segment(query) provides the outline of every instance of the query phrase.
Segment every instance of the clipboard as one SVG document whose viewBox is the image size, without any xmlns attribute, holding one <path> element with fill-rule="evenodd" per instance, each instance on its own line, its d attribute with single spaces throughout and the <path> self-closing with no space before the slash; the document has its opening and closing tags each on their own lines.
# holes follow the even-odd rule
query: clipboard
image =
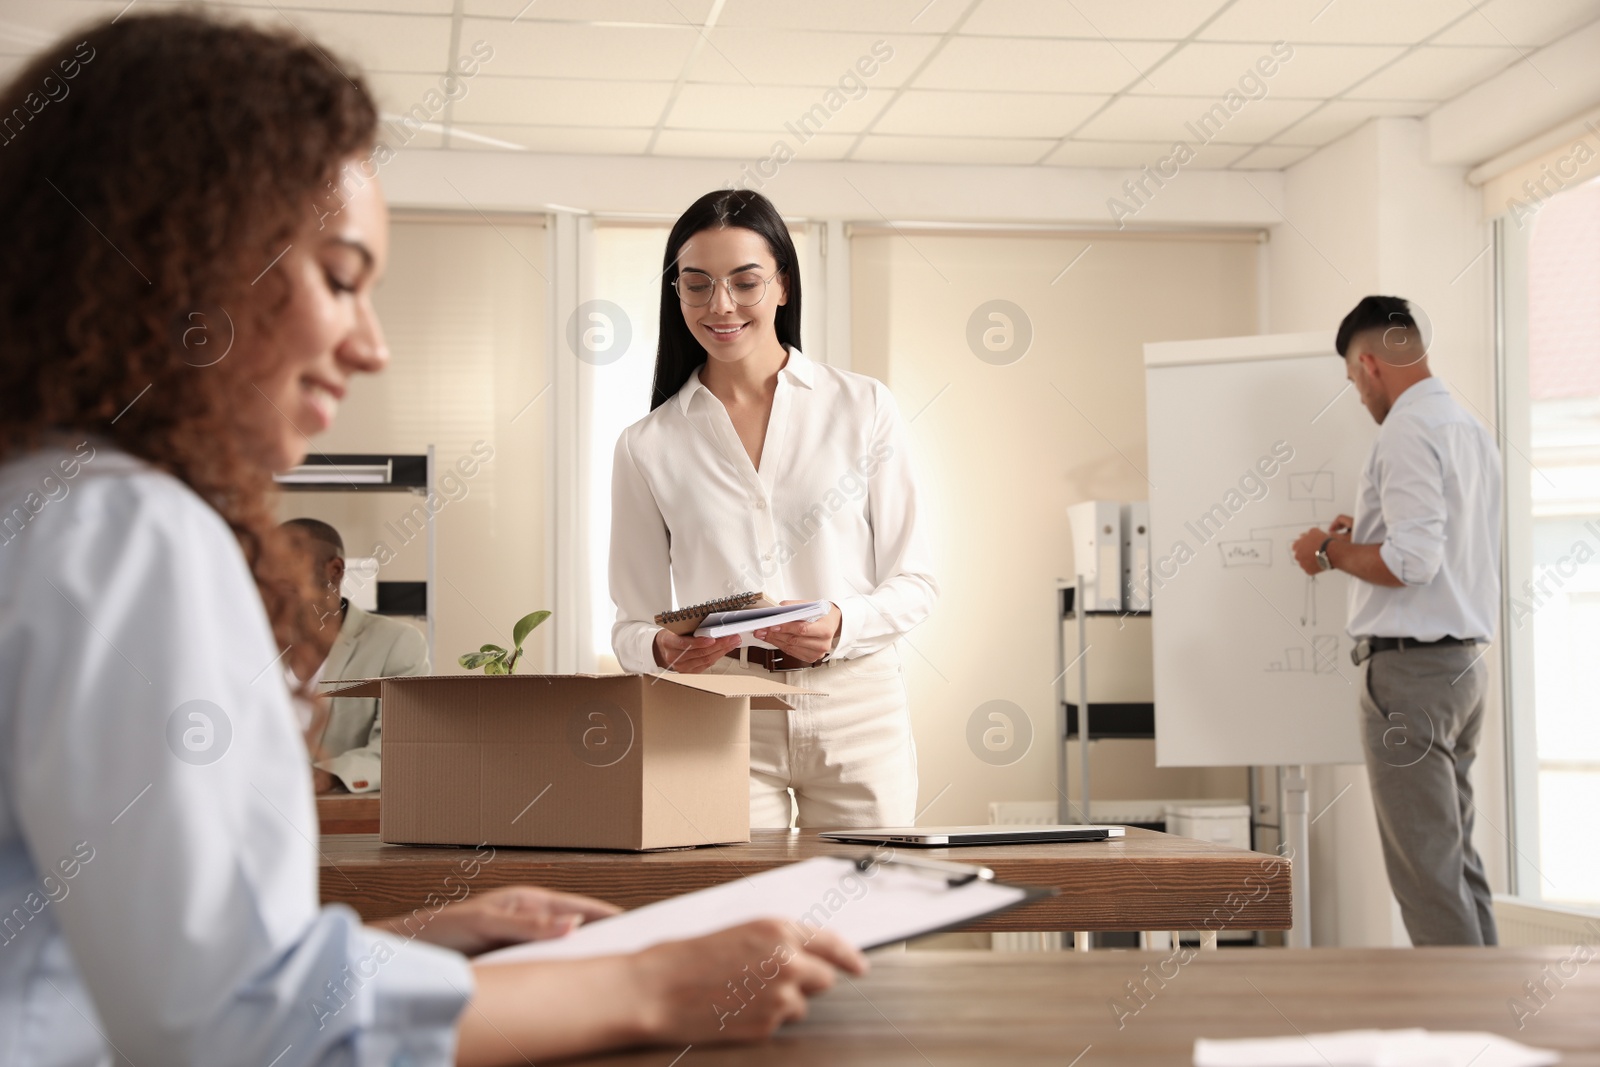
<svg viewBox="0 0 1600 1067">
<path fill-rule="evenodd" d="M 791 923 L 807 938 L 818 929 L 830 929 L 862 951 L 952 929 L 1058 892 L 1055 888 L 1023 887 L 994 881 L 992 871 L 975 865 L 871 854 L 858 858 L 842 856 L 817 857 L 648 905 L 583 925 L 565 937 L 516 945 L 476 957 L 474 963 L 493 964 L 559 959 L 578 959 L 635 952 L 663 942 L 703 936 L 756 919 L 777 918 Z"/>
</svg>

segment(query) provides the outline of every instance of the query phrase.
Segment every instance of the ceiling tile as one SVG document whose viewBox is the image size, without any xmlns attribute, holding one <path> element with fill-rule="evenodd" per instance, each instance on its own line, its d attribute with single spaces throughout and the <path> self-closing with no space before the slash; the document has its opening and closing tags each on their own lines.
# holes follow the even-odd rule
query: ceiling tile
<svg viewBox="0 0 1600 1067">
<path fill-rule="evenodd" d="M 857 132 L 869 124 L 889 101 L 893 91 L 886 88 L 861 91 L 852 96 L 833 89 L 826 90 L 809 87 L 757 87 L 721 84 L 685 84 L 666 121 L 667 127 L 706 130 L 725 129 L 780 132 L 790 127 L 802 134 Z"/>
<path fill-rule="evenodd" d="M 713 30 L 690 70 L 690 80 L 748 85 L 805 85 L 822 87 L 861 81 L 873 87 L 894 87 L 903 83 L 936 45 L 939 37 L 896 35 L 892 40 L 879 35 L 869 34 L 719 27 Z"/>
<path fill-rule="evenodd" d="M 1349 99 L 1371 99 L 1443 101 L 1453 97 L 1515 63 L 1525 61 L 1515 48 L 1470 47 L 1442 48 L 1427 47 L 1416 50 L 1347 93 Z"/>
<path fill-rule="evenodd" d="M 1031 37 L 1057 36 L 1063 37 L 1178 40 L 1190 34 L 1221 1 L 1197 3 L 1193 0 L 1142 0 L 1134 4 L 1123 0 L 1078 0 L 1044 3 L 1033 0 L 985 0 L 962 28 L 962 34 Z"/>
<path fill-rule="evenodd" d="M 712 6 L 713 0 L 465 0 L 463 14 L 517 20 L 517 24 L 545 21 L 648 23 L 675 25 L 690 23 L 702 25 Z"/>
<path fill-rule="evenodd" d="M 32 56 L 53 45 L 69 31 L 90 22 L 115 17 L 123 5 L 111 2 L 87 2 L 80 0 L 65 0 L 55 3 L 20 2 L 16 0 L 5 0 L 0 6 L 0 54 L 16 56 Z"/>
<path fill-rule="evenodd" d="M 450 61 L 451 21 L 450 17 L 279 10 L 276 14 L 277 22 L 311 38 L 319 45 L 356 62 L 363 70 L 401 72 L 444 72 Z M 275 20 L 265 18 L 264 23 L 270 26 Z"/>
<path fill-rule="evenodd" d="M 1466 0 L 1273 0 L 1237 0 L 1198 35 L 1201 40 L 1268 42 L 1282 40 L 1295 44 L 1412 44 L 1452 23 L 1470 10 Z"/>
<path fill-rule="evenodd" d="M 442 75 L 436 74 L 412 73 L 373 72 L 364 75 L 381 112 L 391 114 L 402 114 L 421 104 L 425 111 L 436 110 L 442 114 L 446 97 L 441 87 Z M 483 79 L 466 79 L 454 84 L 457 92 L 464 86 L 469 97 L 474 87 Z M 456 103 L 463 101 L 468 97 L 460 97 Z"/>
<path fill-rule="evenodd" d="M 465 19 L 461 31 L 462 52 L 469 51 L 472 43 L 483 39 L 493 50 L 493 57 L 482 65 L 484 70 L 495 75 L 606 80 L 676 81 L 700 32 L 692 27 L 592 26 L 574 23 L 520 21 L 514 24 L 480 19 Z"/>
<path fill-rule="evenodd" d="M 951 40 L 917 80 L 915 88 L 1085 93 L 1113 93 L 1128 85 L 1173 48 L 1170 44 L 1134 41 L 1117 42 L 958 37 Z"/>
<path fill-rule="evenodd" d="M 1137 94 L 1221 96 L 1228 91 L 1264 93 L 1271 97 L 1326 98 L 1337 94 L 1402 53 L 1401 47 L 1316 46 L 1304 45 L 1274 53 L 1271 46 L 1260 44 L 1190 43 L 1129 90 Z"/>
<path fill-rule="evenodd" d="M 1257 170 L 1281 170 L 1298 162 L 1316 151 L 1316 148 L 1307 146 L 1291 146 L 1267 145 L 1258 147 L 1237 159 L 1230 165 L 1230 169 Z"/>
<path fill-rule="evenodd" d="M 932 2 L 925 0 L 807 0 L 803 3 L 785 3 L 772 0 L 728 0 L 717 21 L 717 27 L 739 27 L 825 30 L 835 32 L 868 32 L 878 34 L 941 34 L 947 31 L 959 15 L 962 5 L 952 2 Z"/>
<path fill-rule="evenodd" d="M 1147 166 L 1153 167 L 1173 156 L 1172 142 L 1117 142 L 1073 140 L 1065 143 L 1044 162 L 1057 166 L 1105 167 L 1137 169 Z M 1184 168 L 1221 169 L 1249 149 L 1243 145 L 1210 144 L 1198 146 L 1190 162 Z"/>
<path fill-rule="evenodd" d="M 523 125 L 457 123 L 452 125 L 452 147 L 463 149 L 493 148 L 494 146 L 459 136 L 464 133 L 518 145 L 535 152 L 574 154 L 630 155 L 642 153 L 649 140 L 651 129 L 601 129 L 581 127 L 558 127 Z"/>
<path fill-rule="evenodd" d="M 1034 163 L 1052 147 L 1053 142 L 1044 139 L 904 137 L 870 134 L 850 158 L 856 161 L 950 163 L 986 165 L 1020 165 Z"/>
<path fill-rule="evenodd" d="M 1341 101 L 1330 101 L 1272 139 L 1275 145 L 1291 145 L 1322 146 L 1359 127 L 1371 118 L 1383 116 L 1415 116 L 1425 112 L 1431 106 L 1413 101 Z"/>
<path fill-rule="evenodd" d="M 1231 113 L 1213 97 L 1125 97 L 1118 99 L 1074 135 L 1081 138 L 1095 140 L 1146 140 L 1170 145 L 1179 139 L 1191 145 L 1212 141 L 1228 144 L 1250 144 L 1266 138 L 1308 113 L 1317 105 L 1317 101 L 1265 99 L 1247 102 L 1237 113 Z"/>
<path fill-rule="evenodd" d="M 925 90 L 906 90 L 872 127 L 876 133 L 911 135 L 986 136 L 1025 138 L 1062 138 L 1108 100 L 1104 95 L 1017 93 L 971 93 Z"/>
<path fill-rule="evenodd" d="M 450 61 L 451 18 L 444 16 L 426 16 L 335 12 L 281 9 L 271 18 L 261 20 L 266 25 L 287 25 L 334 53 L 352 60 L 363 70 L 401 72 L 444 72 Z"/>
<path fill-rule="evenodd" d="M 1461 20 L 1429 43 L 1437 45 L 1460 45 L 1541 47 L 1573 30 L 1600 18 L 1600 0 L 1541 0 L 1536 4 L 1521 0 L 1477 0 L 1469 17 Z"/>
<path fill-rule="evenodd" d="M 672 86 L 665 82 L 632 82 L 496 77 L 484 73 L 466 83 L 466 94 L 454 105 L 453 118 L 460 122 L 491 124 L 522 124 L 546 126 L 654 127 L 667 103 Z"/>
<path fill-rule="evenodd" d="M 663 130 L 657 140 L 653 155 L 724 159 L 733 164 L 744 163 L 752 165 L 776 157 L 782 161 L 782 153 L 775 152 L 780 139 L 769 133 L 745 131 L 723 131 Z M 782 139 L 794 159 L 815 160 L 840 159 L 856 138 L 851 134 L 821 133 L 814 136 L 802 145 L 796 146 L 793 138 Z M 732 183 L 740 177 L 740 169 L 735 166 L 730 168 L 728 183 Z"/>
<path fill-rule="evenodd" d="M 253 8 L 264 17 L 271 17 L 274 7 L 286 9 L 317 9 L 328 11 L 449 15 L 453 14 L 453 0 L 203 0 L 206 6 L 237 8 Z M 149 6 L 150 0 L 140 0 L 137 10 Z M 127 0 L 110 5 L 118 9 L 126 5 Z"/>
<path fill-rule="evenodd" d="M 442 129 L 429 128 L 411 129 L 405 132 L 405 139 L 389 142 L 389 147 L 397 152 L 414 149 L 435 149 L 443 147 L 443 136 Z"/>
</svg>

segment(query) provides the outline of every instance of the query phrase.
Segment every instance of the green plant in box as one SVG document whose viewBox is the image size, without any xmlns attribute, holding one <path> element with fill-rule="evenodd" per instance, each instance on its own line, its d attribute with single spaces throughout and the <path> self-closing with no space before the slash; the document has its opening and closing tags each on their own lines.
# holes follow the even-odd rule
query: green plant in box
<svg viewBox="0 0 1600 1067">
<path fill-rule="evenodd" d="M 523 643 L 528 635 L 551 615 L 550 611 L 542 610 L 530 613 L 517 621 L 513 628 L 513 647 L 510 651 L 498 645 L 485 644 L 476 652 L 467 653 L 459 657 L 458 662 L 461 667 L 470 670 L 482 668 L 487 675 L 509 675 L 513 673 L 516 665 L 523 653 Z"/>
</svg>

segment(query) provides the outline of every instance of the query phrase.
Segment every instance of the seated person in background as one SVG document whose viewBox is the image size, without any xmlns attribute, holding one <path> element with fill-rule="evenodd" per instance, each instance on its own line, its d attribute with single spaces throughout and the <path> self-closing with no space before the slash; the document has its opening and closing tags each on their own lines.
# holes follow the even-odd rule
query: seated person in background
<svg viewBox="0 0 1600 1067">
<path fill-rule="evenodd" d="M 311 684 L 326 680 L 423 675 L 431 671 L 424 635 L 404 622 L 367 612 L 340 595 L 345 568 L 343 540 L 333 525 L 311 518 L 295 518 L 282 525 L 301 542 L 312 561 L 313 582 L 322 599 L 313 606 L 320 619 L 317 644 L 293 661 L 292 668 L 299 678 Z M 332 698 L 326 701 L 328 710 L 315 716 L 306 736 L 312 759 L 315 791 L 320 794 L 335 791 L 341 785 L 352 793 L 377 791 L 381 781 L 381 711 L 377 698 Z"/>
</svg>

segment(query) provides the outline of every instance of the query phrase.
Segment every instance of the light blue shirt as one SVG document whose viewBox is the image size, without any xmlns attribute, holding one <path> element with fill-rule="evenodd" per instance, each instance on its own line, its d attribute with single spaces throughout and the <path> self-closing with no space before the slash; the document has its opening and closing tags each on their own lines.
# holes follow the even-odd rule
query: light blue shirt
<svg viewBox="0 0 1600 1067">
<path fill-rule="evenodd" d="M 1489 641 L 1495 634 L 1499 608 L 1502 480 L 1500 457 L 1486 428 L 1455 401 L 1442 381 L 1431 376 L 1412 385 L 1398 397 L 1381 426 L 1360 481 L 1352 539 L 1359 544 L 1381 543 L 1380 556 L 1403 587 L 1384 587 L 1353 579 L 1349 583 L 1349 633 L 1353 636 L 1409 637 L 1426 642 L 1448 636 Z"/>
<path fill-rule="evenodd" d="M 183 484 L 97 442 L 72 451 L 44 450 L 0 466 L 0 752 L 0 1063 L 12 1067 L 65 1067 L 130 1062 L 141 1067 L 444 1064 L 453 1062 L 455 1022 L 474 986 L 461 955 L 366 928 L 348 907 L 319 907 L 316 816 L 307 761 L 265 611 L 238 543 L 219 515 Z"/>
</svg>

